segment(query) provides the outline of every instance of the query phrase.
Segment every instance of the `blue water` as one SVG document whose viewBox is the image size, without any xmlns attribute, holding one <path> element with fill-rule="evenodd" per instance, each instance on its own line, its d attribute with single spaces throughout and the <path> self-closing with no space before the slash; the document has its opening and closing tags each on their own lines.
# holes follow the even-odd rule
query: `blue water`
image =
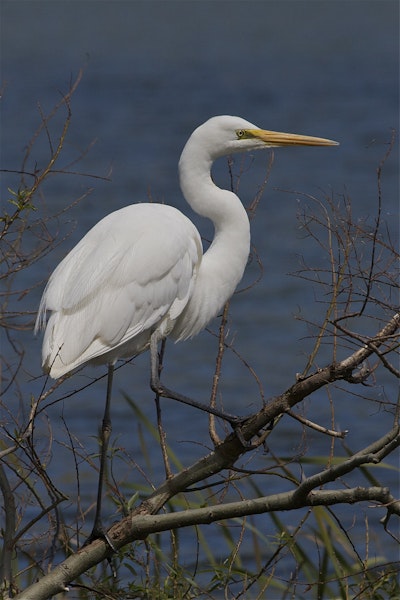
<svg viewBox="0 0 400 600">
<path fill-rule="evenodd" d="M 328 262 L 316 242 L 305 236 L 297 216 L 307 204 L 314 208 L 307 196 L 350 196 L 354 220 L 373 219 L 377 205 L 376 168 L 388 148 L 392 128 L 398 128 L 398 10 L 396 2 L 250 2 L 3 2 L 1 7 L 2 83 L 2 169 L 19 169 L 26 145 L 41 121 L 37 103 L 46 114 L 55 105 L 83 65 L 87 67 L 72 101 L 72 123 L 58 168 L 110 178 L 111 182 L 77 175 L 54 175 L 44 187 L 42 197 L 37 196 L 38 216 L 59 211 L 93 186 L 93 192 L 57 220 L 62 241 L 54 251 L 16 277 L 14 284 L 19 291 L 35 285 L 27 295 L 14 297 L 12 310 L 36 311 L 45 280 L 57 263 L 94 223 L 113 209 L 149 198 L 169 202 L 185 211 L 208 236 L 211 228 L 189 211 L 182 198 L 175 173 L 180 152 L 190 132 L 208 117 L 218 114 L 237 114 L 264 128 L 309 134 L 339 140 L 339 148 L 277 149 L 267 187 L 252 226 L 252 238 L 265 270 L 258 285 L 232 300 L 229 340 L 234 339 L 236 351 L 256 370 L 266 398 L 285 390 L 303 368 L 312 345 L 311 328 L 294 316 L 300 314 L 310 321 L 320 319 L 325 307 L 317 301 L 318 288 L 290 274 L 299 270 L 303 256 L 308 264 L 327 268 Z M 104 379 L 66 401 L 60 401 L 46 410 L 55 436 L 49 468 L 65 492 L 74 497 L 72 456 L 62 445 L 69 443 L 62 417 L 73 434 L 92 451 L 96 450 L 97 425 L 103 409 Z M 113 404 L 113 440 L 146 470 L 135 421 L 122 393 L 130 394 L 155 424 L 154 402 L 148 388 L 148 356 L 143 356 L 116 372 Z M 209 396 L 216 349 L 214 336 L 204 333 L 194 340 L 177 346 L 168 344 L 164 377 L 168 385 L 205 402 Z M 355 397 L 350 402 L 338 391 L 333 391 L 337 426 L 350 431 L 347 443 L 355 451 L 388 429 L 392 416 L 368 401 Z M 207 439 L 207 418 L 165 399 L 163 413 L 169 442 L 186 466 L 202 455 Z M 244 414 L 261 406 L 258 385 L 237 357 L 227 352 L 220 391 L 225 409 Z M 40 339 L 32 338 L 31 323 L 14 335 L 25 351 L 24 372 L 8 393 L 4 406 L 27 411 L 31 394 L 38 395 L 45 381 L 40 376 Z M 398 152 L 394 150 L 383 167 L 383 217 L 388 220 L 393 243 L 398 243 Z M 248 205 L 264 177 L 270 154 L 245 158 L 246 171 L 241 180 L 240 197 Z M 269 439 L 275 455 L 291 455 L 301 443 L 301 427 L 287 419 Z M 304 404 L 308 417 L 330 426 L 329 398 L 323 391 Z M 102 368 L 87 368 L 67 381 L 57 392 L 60 398 L 105 372 Z M 44 136 L 35 146 L 27 168 L 42 167 L 49 156 L 48 141 Z M 95 471 L 88 469 L 81 491 L 85 508 L 94 499 Z M 364 392 L 374 400 L 381 399 L 383 383 L 389 399 L 396 387 L 383 375 L 378 385 Z M 154 485 L 163 479 L 162 460 L 156 443 L 150 457 Z M 308 443 L 311 453 L 328 454 L 330 440 L 309 434 Z M 19 175 L 2 173 L 1 184 L 2 199 L 19 186 Z M 230 186 L 225 159 L 216 166 L 215 177 L 221 186 Z M 395 472 L 379 472 L 380 481 L 396 488 Z M 252 261 L 245 276 L 246 285 L 258 277 L 257 263 Z M 61 116 L 49 125 L 55 141 L 60 132 Z M 133 467 L 120 461 L 118 468 L 128 480 Z M 324 347 L 317 363 L 324 364 L 331 358 L 330 349 Z M 268 479 L 268 492 L 281 491 L 279 480 Z M 8 361 L 16 361 L 6 342 L 2 345 Z M 96 141 L 79 163 L 67 166 Z M 254 461 L 254 468 L 266 459 L 261 456 Z M 44 446 L 47 433 L 43 418 Z"/>
</svg>

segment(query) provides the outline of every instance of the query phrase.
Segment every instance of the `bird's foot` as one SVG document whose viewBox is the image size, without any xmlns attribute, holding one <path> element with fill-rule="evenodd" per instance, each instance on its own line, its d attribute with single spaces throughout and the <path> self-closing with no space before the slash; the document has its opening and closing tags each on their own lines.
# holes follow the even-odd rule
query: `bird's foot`
<svg viewBox="0 0 400 600">
<path fill-rule="evenodd" d="M 245 439 L 241 430 L 242 425 L 250 418 L 248 417 L 241 417 L 227 413 L 223 411 L 200 403 L 179 393 L 173 391 L 162 385 L 158 378 L 156 381 L 151 380 L 151 389 L 160 397 L 165 397 L 176 400 L 180 402 L 201 410 L 220 418 L 229 423 L 237 437 L 245 449 L 253 448 L 251 442 Z"/>
<path fill-rule="evenodd" d="M 170 389 L 161 384 L 160 380 L 154 381 L 152 380 L 150 385 L 152 390 L 156 393 L 157 396 L 169 398 L 201 410 L 222 419 L 230 424 L 233 430 L 235 430 L 246 422 L 250 417 L 239 417 L 210 406 L 203 404 Z"/>
<path fill-rule="evenodd" d="M 103 539 L 115 554 L 117 550 L 112 541 L 110 537 L 104 528 L 101 522 L 98 522 L 94 525 L 91 533 L 84 543 L 83 547 L 90 545 L 93 542 L 98 539 Z"/>
<path fill-rule="evenodd" d="M 251 440 L 246 440 L 243 434 L 241 427 L 248 419 L 239 419 L 238 417 L 238 422 L 235 424 L 231 422 L 229 423 L 232 427 L 234 433 L 243 447 L 247 451 L 252 449 L 255 447 L 252 443 Z"/>
</svg>

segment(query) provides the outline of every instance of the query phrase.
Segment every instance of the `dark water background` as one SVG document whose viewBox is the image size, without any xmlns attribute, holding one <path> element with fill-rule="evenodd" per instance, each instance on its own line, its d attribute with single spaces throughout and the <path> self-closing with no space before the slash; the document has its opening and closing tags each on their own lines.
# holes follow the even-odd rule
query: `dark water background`
<svg viewBox="0 0 400 600">
<path fill-rule="evenodd" d="M 111 183 L 78 176 L 55 176 L 45 187 L 46 210 L 56 212 L 93 186 L 95 191 L 59 220 L 61 232 L 73 232 L 54 252 L 22 274 L 16 283 L 21 290 L 48 277 L 55 265 L 89 228 L 109 211 L 149 197 L 170 203 L 185 211 L 207 235 L 209 227 L 190 213 L 181 196 L 176 173 L 180 151 L 193 128 L 214 114 L 237 114 L 265 128 L 327 137 L 341 142 L 338 148 L 278 149 L 267 187 L 252 227 L 252 238 L 265 270 L 259 285 L 233 299 L 229 336 L 235 340 L 235 348 L 259 375 L 267 398 L 286 389 L 303 369 L 312 343 L 308 326 L 294 315 L 317 321 L 326 308 L 315 300 L 320 291 L 302 279 L 289 275 L 300 268 L 303 256 L 308 264 L 328 268 L 328 259 L 300 227 L 297 215 L 309 201 L 304 195 L 351 197 L 355 221 L 374 218 L 377 206 L 376 168 L 385 153 L 392 129 L 398 127 L 398 3 L 389 1 L 139 2 L 1 2 L 2 93 L 2 169 L 19 169 L 26 144 L 40 123 L 37 102 L 48 112 L 66 90 L 81 66 L 87 63 L 84 76 L 72 102 L 72 123 L 61 162 L 63 166 L 96 139 L 96 144 L 73 170 L 105 176 L 112 165 Z M 77 395 L 48 409 L 55 438 L 49 469 L 67 494 L 75 497 L 73 461 L 63 444 L 68 442 L 64 423 L 89 449 L 96 450 L 95 433 L 102 413 L 105 384 L 103 379 Z M 113 403 L 113 441 L 146 470 L 134 417 L 121 392 L 129 394 L 155 424 L 155 408 L 148 386 L 148 358 L 146 354 L 116 373 Z M 164 377 L 169 386 L 206 402 L 209 396 L 216 350 L 215 337 L 205 332 L 192 341 L 168 348 Z M 202 455 L 207 440 L 207 417 L 165 400 L 163 416 L 170 444 L 186 466 Z M 350 430 L 347 442 L 354 451 L 374 440 L 378 429 L 386 430 L 393 417 L 356 396 L 350 402 L 337 391 L 335 412 L 337 427 Z M 256 409 L 261 402 L 256 383 L 233 353 L 226 353 L 221 390 L 224 405 L 231 412 L 244 413 Z M 16 334 L 26 351 L 26 372 L 18 383 L 28 406 L 30 394 L 38 395 L 44 382 L 40 375 L 40 341 L 28 330 Z M 388 220 L 394 244 L 398 238 L 398 156 L 395 150 L 385 164 L 383 184 L 383 217 Z M 251 201 L 263 179 L 270 156 L 262 152 L 251 162 L 248 158 L 239 193 L 245 204 Z M 301 428 L 288 418 L 270 438 L 274 454 L 286 456 L 296 453 L 301 443 Z M 305 404 L 308 417 L 330 426 L 330 407 L 324 391 Z M 87 368 L 64 383 L 58 395 L 67 394 L 103 372 Z M 150 447 L 151 477 L 155 486 L 164 477 L 158 445 Z M 82 472 L 82 501 L 85 506 L 94 498 L 95 471 Z M 43 285 L 16 301 L 16 309 L 36 311 Z M 329 453 L 329 441 L 309 432 L 307 442 L 313 455 Z M 371 530 L 377 537 L 375 551 L 387 555 L 389 538 L 379 539 L 381 511 L 377 511 Z M 1 174 L 2 201 L 18 184 L 18 176 Z M 49 156 L 46 140 L 35 147 L 32 157 L 41 166 Z M 226 161 L 220 161 L 215 174 L 220 185 L 229 186 Z M 379 480 L 397 490 L 396 471 L 379 472 Z M 255 260 L 244 277 L 247 284 L 259 275 Z M 132 480 L 132 465 L 121 460 L 117 468 Z M 373 399 L 383 398 L 381 387 L 365 391 Z M 323 349 L 319 365 L 330 359 L 330 348 Z M 275 479 L 268 492 L 284 491 Z M 183 543 L 193 552 L 190 532 Z M 11 395 L 7 400 L 10 406 L 21 401 Z M 386 395 L 397 392 L 388 382 Z M 254 461 L 260 466 L 265 459 L 261 455 Z M 349 524 L 354 511 L 348 510 Z"/>
</svg>

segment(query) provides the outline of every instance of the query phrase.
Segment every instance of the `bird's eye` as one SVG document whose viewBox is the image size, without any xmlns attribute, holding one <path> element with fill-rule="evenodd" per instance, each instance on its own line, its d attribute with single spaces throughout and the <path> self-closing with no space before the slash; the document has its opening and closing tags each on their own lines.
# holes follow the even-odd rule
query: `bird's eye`
<svg viewBox="0 0 400 600">
<path fill-rule="evenodd" d="M 245 131 L 241 129 L 239 130 L 237 130 L 236 133 L 238 139 L 243 138 L 245 135 Z"/>
</svg>

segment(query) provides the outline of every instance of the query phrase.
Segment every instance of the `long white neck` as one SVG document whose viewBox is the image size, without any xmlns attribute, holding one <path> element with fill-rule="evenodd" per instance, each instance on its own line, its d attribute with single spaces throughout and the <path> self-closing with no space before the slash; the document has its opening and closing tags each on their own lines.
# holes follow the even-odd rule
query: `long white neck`
<svg viewBox="0 0 400 600">
<path fill-rule="evenodd" d="M 250 247 L 250 227 L 247 214 L 239 198 L 232 192 L 218 188 L 211 180 L 211 168 L 213 159 L 208 152 L 200 150 L 196 144 L 191 144 L 190 139 L 183 151 L 179 164 L 180 185 L 185 198 L 195 212 L 210 219 L 214 223 L 215 234 L 211 245 L 203 257 L 198 274 L 193 294 L 174 331 L 174 335 L 179 339 L 193 336 L 206 326 L 209 321 L 220 311 L 225 303 L 231 296 L 242 277 L 248 258 Z"/>
<path fill-rule="evenodd" d="M 214 256 L 223 262 L 227 260 L 230 264 L 236 255 L 241 265 L 241 275 L 246 264 L 250 246 L 250 228 L 247 214 L 239 198 L 233 192 L 217 187 L 212 180 L 211 175 L 212 160 L 206 152 L 200 152 L 196 146 L 193 150 L 189 140 L 183 151 L 179 163 L 179 173 L 181 189 L 186 200 L 196 213 L 209 219 L 214 223 L 215 235 L 210 249 L 206 252 L 205 256 L 218 250 L 219 254 Z"/>
</svg>

